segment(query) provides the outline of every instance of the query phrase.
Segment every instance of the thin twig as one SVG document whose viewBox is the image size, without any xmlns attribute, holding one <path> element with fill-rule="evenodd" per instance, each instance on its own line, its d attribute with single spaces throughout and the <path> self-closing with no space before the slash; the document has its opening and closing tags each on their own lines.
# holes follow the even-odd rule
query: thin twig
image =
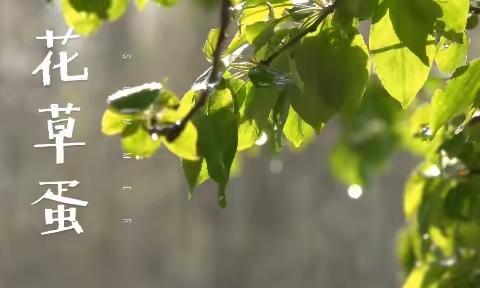
<svg viewBox="0 0 480 288">
<path fill-rule="evenodd" d="M 177 123 L 164 125 L 155 125 L 149 130 L 150 134 L 155 134 L 165 136 L 170 143 L 176 139 L 184 129 L 186 125 L 205 104 L 209 96 L 215 89 L 218 84 L 222 66 L 221 55 L 222 57 L 222 48 L 227 36 L 227 30 L 230 20 L 230 0 L 222 0 L 220 27 L 218 39 L 212 58 L 212 67 L 208 78 L 206 87 L 200 94 L 197 101 L 190 111 L 186 114 L 184 118 Z"/>
<path fill-rule="evenodd" d="M 268 65 L 276 58 L 281 54 L 299 42 L 308 34 L 314 32 L 318 27 L 326 18 L 330 14 L 334 12 L 337 5 L 338 0 L 332 3 L 328 6 L 323 9 L 317 19 L 307 28 L 298 34 L 294 37 L 288 42 L 273 53 L 267 58 L 261 61 L 261 64 Z"/>
<path fill-rule="evenodd" d="M 221 63 L 222 47 L 227 37 L 227 30 L 230 19 L 229 11 L 230 11 L 230 0 L 222 0 L 221 15 L 221 22 L 218 41 L 217 42 L 213 56 L 212 67 L 208 78 L 206 87 L 200 94 L 196 103 L 184 118 L 176 123 L 172 124 L 159 124 L 153 123 L 152 127 L 149 129 L 150 134 L 155 134 L 166 137 L 169 142 L 174 141 L 184 129 L 186 125 L 205 104 L 209 96 L 215 89 L 218 84 L 221 71 L 222 61 Z M 268 65 L 277 57 L 284 52 L 297 43 L 308 34 L 315 31 L 321 23 L 325 20 L 327 16 L 334 12 L 339 0 L 337 0 L 322 10 L 317 19 L 307 28 L 295 36 L 291 40 L 269 56 L 269 57 L 261 62 L 261 64 Z"/>
<path fill-rule="evenodd" d="M 480 7 L 475 6 L 471 5 L 470 4 L 470 8 L 469 11 L 474 14 L 480 14 Z"/>
</svg>

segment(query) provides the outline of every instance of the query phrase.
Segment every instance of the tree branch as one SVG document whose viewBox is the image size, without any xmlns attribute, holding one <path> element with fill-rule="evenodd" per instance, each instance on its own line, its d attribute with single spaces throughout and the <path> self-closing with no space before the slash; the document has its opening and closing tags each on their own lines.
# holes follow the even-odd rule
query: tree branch
<svg viewBox="0 0 480 288">
<path fill-rule="evenodd" d="M 230 20 L 230 0 L 222 0 L 221 9 L 220 26 L 218 39 L 212 58 L 212 67 L 208 78 L 206 87 L 201 92 L 196 103 L 183 119 L 173 124 L 162 124 L 158 125 L 154 123 L 152 128 L 149 129 L 150 134 L 155 134 L 165 136 L 169 142 L 174 141 L 184 129 L 186 125 L 194 116 L 206 103 L 209 95 L 215 90 L 220 80 L 221 75 L 222 63 L 221 58 L 223 45 L 227 37 L 227 30 Z"/>
<path fill-rule="evenodd" d="M 323 9 L 317 19 L 307 28 L 298 34 L 294 37 L 288 42 L 273 53 L 267 58 L 261 61 L 261 64 L 268 65 L 276 58 L 284 52 L 299 42 L 304 37 L 308 34 L 314 32 L 318 27 L 326 18 L 330 14 L 334 12 L 337 6 L 338 0 L 333 2 L 328 6 Z"/>
<path fill-rule="evenodd" d="M 475 6 L 471 5 L 470 6 L 469 11 L 471 12 L 469 13 L 478 14 L 476 15 L 480 14 L 480 7 Z"/>
<path fill-rule="evenodd" d="M 202 90 L 197 102 L 195 104 L 185 117 L 176 123 L 168 124 L 156 124 L 153 118 L 152 126 L 149 130 L 149 134 L 155 134 L 166 137 L 169 142 L 174 141 L 181 133 L 184 129 L 186 125 L 205 104 L 209 96 L 216 88 L 219 82 L 221 75 L 222 64 L 221 59 L 223 45 L 227 37 L 227 29 L 230 21 L 230 17 L 229 13 L 231 4 L 229 0 L 222 0 L 221 11 L 221 17 L 219 35 L 218 39 L 212 58 L 212 67 L 207 82 L 206 88 Z M 327 16 L 334 12 L 337 6 L 338 0 L 336 0 L 322 10 L 316 20 L 307 28 L 298 34 L 272 54 L 266 59 L 260 62 L 261 64 L 268 65 L 276 58 L 284 52 L 299 42 L 308 34 L 315 31 L 321 23 L 325 20 Z"/>
</svg>

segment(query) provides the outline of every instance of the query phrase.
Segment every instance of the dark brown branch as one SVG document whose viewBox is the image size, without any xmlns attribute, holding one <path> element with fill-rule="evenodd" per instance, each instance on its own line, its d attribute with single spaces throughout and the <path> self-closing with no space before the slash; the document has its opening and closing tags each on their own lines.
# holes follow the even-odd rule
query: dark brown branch
<svg viewBox="0 0 480 288">
<path fill-rule="evenodd" d="M 334 12 L 337 6 L 338 0 L 328 6 L 323 9 L 317 19 L 307 28 L 298 34 L 289 41 L 285 45 L 281 46 L 278 50 L 271 54 L 268 58 L 261 61 L 261 64 L 268 65 L 276 58 L 284 52 L 299 42 L 308 34 L 314 32 L 318 27 L 326 18 L 329 15 Z"/>
<path fill-rule="evenodd" d="M 159 124 L 153 123 L 151 128 L 149 130 L 150 134 L 155 134 L 166 137 L 168 141 L 173 141 L 178 137 L 185 127 L 186 125 L 205 104 L 210 94 L 214 91 L 220 80 L 222 65 L 221 59 L 222 51 L 222 47 L 227 37 L 227 30 L 230 19 L 229 11 L 230 11 L 230 0 L 222 0 L 221 15 L 221 22 L 218 40 L 214 51 L 211 71 L 210 72 L 205 89 L 201 91 L 197 101 L 194 106 L 183 119 L 176 123 L 170 124 Z M 262 61 L 262 64 L 268 65 L 281 54 L 299 42 L 308 34 L 315 31 L 321 23 L 325 20 L 327 16 L 334 12 L 337 6 L 338 0 L 323 9 L 317 19 L 307 28 L 295 36 L 291 40 L 269 56 L 268 58 Z"/>
<path fill-rule="evenodd" d="M 480 123 L 480 117 L 479 115 L 476 115 L 472 116 L 467 125 L 472 126 L 474 126 Z"/>
<path fill-rule="evenodd" d="M 201 92 L 196 103 L 183 119 L 176 123 L 163 125 L 155 124 L 153 126 L 150 130 L 150 134 L 156 134 L 166 137 L 169 142 L 174 141 L 184 129 L 186 125 L 205 104 L 207 101 L 209 95 L 214 91 L 220 80 L 222 67 L 222 63 L 221 58 L 223 45 L 227 37 L 227 30 L 230 20 L 230 0 L 222 0 L 221 9 L 221 14 L 220 27 L 218 39 L 212 58 L 212 67 L 205 87 Z"/>
<path fill-rule="evenodd" d="M 480 14 L 480 7 L 475 6 L 471 5 L 470 6 L 470 10 L 469 8 L 470 13 L 477 14 L 477 15 Z"/>
</svg>

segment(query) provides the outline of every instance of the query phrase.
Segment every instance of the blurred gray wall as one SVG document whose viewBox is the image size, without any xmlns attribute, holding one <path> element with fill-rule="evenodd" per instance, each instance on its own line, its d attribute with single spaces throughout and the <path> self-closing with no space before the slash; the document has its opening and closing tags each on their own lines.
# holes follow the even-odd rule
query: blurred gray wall
<svg viewBox="0 0 480 288">
<path fill-rule="evenodd" d="M 181 95 L 206 66 L 201 49 L 208 30 L 216 25 L 217 15 L 185 4 L 167 10 L 151 6 L 141 13 L 132 7 L 122 20 L 104 26 L 94 36 L 70 41 L 67 47 L 68 53 L 79 52 L 79 57 L 69 67 L 73 75 L 86 65 L 90 74 L 88 82 L 62 83 L 54 71 L 51 86 L 43 89 L 40 77 L 30 75 L 46 54 L 45 42 L 34 39 L 48 28 L 60 34 L 67 30 L 57 4 L 46 5 L 43 1 L 1 1 L 0 116 L 0 288 L 73 288 L 194 287 L 198 288 L 243 287 L 399 287 L 400 279 L 394 256 L 394 243 L 397 229 L 402 225 L 402 186 L 415 161 L 405 156 L 395 157 L 392 172 L 383 177 L 359 200 L 351 200 L 346 193 L 346 188 L 335 181 L 328 170 L 328 153 L 338 133 L 332 124 L 306 151 L 299 153 L 286 152 L 281 155 L 283 170 L 276 174 L 270 171 L 271 158 L 265 150 L 258 158 L 245 158 L 242 175 L 231 182 L 229 189 L 230 206 L 223 211 L 216 206 L 214 185 L 205 185 L 191 201 L 186 200 L 187 187 L 177 159 L 163 150 L 152 159 L 139 161 L 123 159 L 118 139 L 102 136 L 99 127 L 106 96 L 120 88 L 168 78 L 168 85 Z M 44 209 L 57 207 L 53 202 L 43 201 L 35 206 L 29 205 L 45 192 L 38 181 L 79 180 L 82 184 L 65 195 L 89 201 L 89 206 L 77 210 L 79 220 L 86 233 L 80 237 L 70 231 L 50 236 L 41 236 L 40 232 L 52 229 L 44 223 Z M 83 110 L 75 115 L 76 123 L 74 140 L 88 142 L 85 148 L 66 148 L 65 165 L 55 165 L 54 149 L 33 149 L 33 144 L 47 143 L 46 114 L 36 112 L 54 103 L 64 105 L 70 101 Z M 133 55 L 131 60 L 121 59 L 124 52 Z M 123 191 L 121 186 L 132 186 L 132 191 Z M 123 223 L 123 218 L 131 218 L 133 223 Z"/>
</svg>

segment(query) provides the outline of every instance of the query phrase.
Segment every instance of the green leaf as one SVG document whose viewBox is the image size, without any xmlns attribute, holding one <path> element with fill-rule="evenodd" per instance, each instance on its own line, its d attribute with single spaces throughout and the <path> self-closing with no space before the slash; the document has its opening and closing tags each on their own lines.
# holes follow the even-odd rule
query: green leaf
<svg viewBox="0 0 480 288">
<path fill-rule="evenodd" d="M 196 127 L 190 122 L 188 122 L 184 129 L 176 139 L 172 142 L 167 141 L 164 137 L 161 138 L 164 145 L 174 154 L 181 158 L 188 160 L 198 160 L 197 149 L 197 143 L 198 135 Z"/>
<path fill-rule="evenodd" d="M 472 221 L 464 223 L 462 223 L 458 226 L 457 239 L 456 239 L 463 247 L 472 249 L 476 249 L 480 240 L 480 226 L 477 219 L 477 221 Z"/>
<path fill-rule="evenodd" d="M 424 84 L 428 77 L 435 54 L 436 48 L 433 36 L 433 27 L 439 8 L 425 0 L 384 0 L 374 16 L 370 33 L 370 46 L 376 73 L 389 94 L 400 102 L 404 108 L 408 107 Z"/>
<path fill-rule="evenodd" d="M 266 88 L 261 88 L 253 87 L 247 97 L 248 97 L 245 109 L 245 115 L 244 119 L 254 120 L 257 127 L 262 130 L 269 125 L 269 117 L 277 102 L 279 95 L 279 91 L 272 87 Z"/>
<path fill-rule="evenodd" d="M 428 127 L 430 120 L 430 115 L 431 105 L 423 105 L 418 107 L 417 107 L 415 111 L 411 114 L 405 122 L 405 129 L 402 129 L 404 136 L 404 143 L 407 148 L 412 152 L 422 155 L 427 155 L 431 152 L 435 150 L 435 144 L 436 140 L 430 142 L 432 135 L 429 135 L 431 132 Z"/>
<path fill-rule="evenodd" d="M 190 196 L 194 193 L 195 188 L 204 182 L 209 179 L 206 161 L 203 158 L 197 161 L 191 161 L 182 159 L 182 167 L 190 189 Z"/>
<path fill-rule="evenodd" d="M 314 129 L 309 125 L 302 120 L 292 107 L 290 107 L 287 119 L 283 128 L 283 132 L 287 139 L 292 143 L 295 148 L 299 148 L 308 140 L 314 135 Z"/>
<path fill-rule="evenodd" d="M 205 110 L 207 115 L 211 113 L 216 113 L 217 111 L 224 110 L 234 111 L 234 107 L 233 96 L 230 90 L 230 89 L 224 87 L 220 87 L 212 94 L 210 96 Z"/>
<path fill-rule="evenodd" d="M 415 171 L 412 175 L 407 182 L 404 193 L 404 214 L 407 219 L 411 219 L 415 214 L 420 206 L 423 196 L 423 191 L 425 184 L 425 179 Z"/>
<path fill-rule="evenodd" d="M 375 11 L 378 5 L 379 0 L 344 0 L 339 2 L 338 10 L 342 13 L 346 13 L 348 15 L 362 19 L 366 19 L 371 17 Z"/>
<path fill-rule="evenodd" d="M 414 239 L 415 235 L 412 233 L 416 232 L 411 229 L 402 229 L 399 234 L 397 238 L 397 242 L 396 253 L 403 270 L 409 273 L 415 266 L 416 261 L 415 252 L 415 246 Z"/>
<path fill-rule="evenodd" d="M 146 6 L 148 4 L 149 0 L 135 0 L 135 3 L 138 9 L 139 10 L 143 10 Z"/>
<path fill-rule="evenodd" d="M 237 150 L 238 132 L 237 119 L 233 112 L 226 109 L 222 109 L 206 115 L 202 115 L 195 121 L 199 133 L 198 144 L 200 154 L 205 157 L 210 177 L 219 183 L 225 183 L 229 180 L 230 169 Z"/>
<path fill-rule="evenodd" d="M 288 56 L 288 69 L 290 73 L 292 81 L 293 81 L 300 90 L 301 91 L 303 91 L 305 86 L 298 72 L 296 63 L 295 58 L 293 53 L 290 53 Z"/>
<path fill-rule="evenodd" d="M 457 68 L 465 64 L 467 57 L 469 46 L 470 40 L 468 34 L 464 31 L 462 42 L 458 43 L 450 40 L 443 36 L 441 37 L 439 42 L 437 45 L 437 53 L 435 59 L 435 61 L 440 71 L 446 73 L 451 73 Z"/>
<path fill-rule="evenodd" d="M 274 34 L 274 29 L 277 23 L 278 22 L 272 19 L 264 22 L 257 22 L 253 24 L 246 26 L 246 30 L 245 35 L 248 43 L 253 45 L 257 50 L 264 46 L 271 39 Z"/>
<path fill-rule="evenodd" d="M 462 34 L 466 28 L 467 20 L 469 10 L 470 0 L 450 0 L 446 1 L 442 0 L 434 0 L 440 7 L 442 12 L 441 16 L 442 17 L 438 19 L 441 24 L 440 25 L 439 30 L 448 33 L 458 34 Z"/>
<path fill-rule="evenodd" d="M 237 153 L 233 161 L 231 168 L 230 176 L 233 177 L 239 177 L 241 174 L 241 172 L 243 164 L 242 162 L 243 160 L 241 157 L 240 153 Z"/>
<path fill-rule="evenodd" d="M 452 229 L 441 228 L 434 226 L 435 227 L 430 227 L 429 232 L 432 242 L 435 245 L 440 249 L 445 257 L 452 257 L 454 252 L 454 249 L 455 241 L 452 236 L 451 230 Z"/>
<path fill-rule="evenodd" d="M 164 136 L 152 135 L 147 131 L 145 127 L 149 127 L 152 116 L 150 112 L 155 112 L 156 123 L 160 125 L 167 124 L 171 124 L 181 120 L 190 109 L 185 102 L 181 106 L 178 99 L 171 91 L 156 89 L 162 87 L 157 83 L 152 83 L 133 88 L 122 90 L 109 97 L 109 101 L 111 106 L 105 113 L 102 119 L 102 132 L 108 135 L 112 135 L 122 133 L 122 145 L 126 151 L 138 156 L 147 157 L 151 156 L 160 145 L 162 143 L 174 154 L 181 158 L 189 160 L 197 160 L 197 141 L 198 135 L 197 130 L 191 122 L 188 122 L 183 130 L 180 134 L 173 142 L 169 142 Z M 152 106 L 157 108 L 144 114 L 140 113 Z"/>
<path fill-rule="evenodd" d="M 86 35 L 90 34 L 99 28 L 104 20 L 114 21 L 124 14 L 129 2 L 128 0 L 98 0 L 94 1 L 86 0 L 61 0 L 60 3 L 65 20 L 69 26 L 74 28 L 77 33 L 81 35 Z"/>
<path fill-rule="evenodd" d="M 423 284 L 426 275 L 428 271 L 428 266 L 426 265 L 420 265 L 422 266 L 417 266 L 409 275 L 405 282 L 403 287 L 406 288 L 421 288 L 425 287 Z"/>
<path fill-rule="evenodd" d="M 170 7 L 176 4 L 177 2 L 177 0 L 153 0 L 153 2 L 154 2 L 161 5 L 166 7 Z"/>
<path fill-rule="evenodd" d="M 236 154 L 238 142 L 238 118 L 234 111 L 233 98 L 229 89 L 220 89 L 211 95 L 204 111 L 205 114 L 200 114 L 194 119 L 194 123 L 198 131 L 198 148 L 199 154 L 205 158 L 209 176 L 219 184 L 226 185 L 229 179 L 231 166 Z"/>
<path fill-rule="evenodd" d="M 252 83 L 257 87 L 273 87 L 271 86 L 277 87 L 285 85 L 292 83 L 289 75 L 286 74 L 279 71 L 263 65 L 250 69 L 248 73 L 248 76 Z"/>
<path fill-rule="evenodd" d="M 431 128 L 434 133 L 455 116 L 456 116 L 462 113 L 466 113 L 468 109 L 478 96 L 480 88 L 480 59 L 475 59 L 470 64 L 458 68 L 454 73 L 443 89 L 436 91 L 431 103 L 431 118 L 430 120 Z"/>
<path fill-rule="evenodd" d="M 280 18 L 285 10 L 293 6 L 289 1 L 281 0 L 268 1 L 272 5 L 273 11 L 273 16 L 269 6 L 264 4 L 268 2 L 266 1 L 256 1 L 256 3 L 247 3 L 249 4 L 246 8 L 242 10 L 239 21 L 238 21 L 241 26 L 253 24 L 257 22 L 265 22 L 273 18 Z M 273 5 L 276 3 L 283 3 L 279 5 Z"/>
<path fill-rule="evenodd" d="M 233 38 L 225 50 L 222 55 L 223 57 L 227 57 L 242 49 L 242 47 L 248 46 L 248 43 L 245 37 L 245 33 L 241 33 L 241 31 L 238 31 Z"/>
<path fill-rule="evenodd" d="M 182 118 L 185 117 L 196 103 L 198 95 L 199 95 L 199 91 L 188 90 L 184 95 L 180 101 L 179 107 L 175 111 L 174 117 L 180 117 L 177 120 Z"/>
<path fill-rule="evenodd" d="M 215 51 L 217 44 L 219 36 L 220 29 L 219 28 L 215 28 L 210 30 L 206 41 L 203 48 L 203 51 L 208 61 L 211 62 L 213 61 L 213 55 Z"/>
<path fill-rule="evenodd" d="M 264 130 L 268 137 L 268 142 L 271 149 L 274 153 L 279 153 L 283 149 L 284 143 L 283 130 L 285 123 L 287 119 L 290 106 L 290 102 L 286 96 L 285 91 L 281 91 L 273 109 L 268 118 L 268 123 L 265 127 Z"/>
<path fill-rule="evenodd" d="M 473 176 L 472 180 L 463 182 L 458 185 L 450 190 L 449 189 L 448 193 L 445 198 L 444 207 L 446 215 L 448 215 L 449 218 L 461 221 L 469 221 L 476 216 L 474 214 L 476 211 L 476 206 L 478 202 L 478 197 L 477 192 L 479 187 L 478 178 L 476 180 Z"/>
<path fill-rule="evenodd" d="M 101 125 L 101 129 L 104 134 L 109 136 L 119 134 L 122 132 L 127 125 L 137 118 L 135 115 L 128 115 L 116 113 L 112 109 L 107 109 L 104 113 L 102 118 Z"/>
<path fill-rule="evenodd" d="M 250 103 L 253 98 L 255 89 L 254 91 L 253 85 L 250 81 L 246 82 L 240 90 L 238 87 L 233 87 L 232 83 L 234 82 L 230 81 L 230 89 L 234 95 L 235 103 L 235 109 L 238 113 L 241 118 L 242 121 L 246 115 L 247 108 L 249 107 Z"/>
<path fill-rule="evenodd" d="M 237 151 L 241 151 L 246 150 L 252 147 L 260 136 L 261 132 L 254 119 L 247 115 L 246 112 L 254 96 L 254 92 L 253 87 L 251 82 L 245 82 L 241 80 L 237 79 L 229 78 L 227 81 L 228 87 L 232 94 L 234 100 L 235 98 L 235 110 L 240 117 L 240 123 L 238 129 L 238 142 Z"/>
<path fill-rule="evenodd" d="M 418 208 L 416 220 L 418 223 L 418 232 L 422 235 L 430 232 L 431 228 L 437 226 L 442 226 L 447 220 L 444 211 L 444 194 L 449 191 L 454 184 L 455 183 L 442 177 L 434 177 L 429 174 L 429 177 L 425 182 L 422 194 L 422 200 Z"/>
<path fill-rule="evenodd" d="M 121 143 L 123 150 L 135 156 L 147 158 L 153 156 L 156 151 L 160 148 L 161 144 L 161 140 L 153 140 L 149 133 L 143 128 L 141 122 L 134 122 L 126 127 L 122 133 Z"/>
<path fill-rule="evenodd" d="M 471 14 L 468 16 L 466 28 L 468 30 L 472 30 L 474 29 L 478 26 L 479 22 L 479 16 L 474 14 Z"/>
<path fill-rule="evenodd" d="M 293 108 L 306 122 L 316 128 L 321 127 L 335 112 L 348 110 L 358 105 L 364 92 L 369 74 L 370 64 L 368 50 L 362 37 L 355 27 L 332 27 L 330 16 L 320 26 L 317 31 L 307 36 L 295 51 L 297 71 L 304 84 L 303 93 L 290 89 L 289 94 Z"/>
<path fill-rule="evenodd" d="M 238 130 L 238 145 L 237 150 L 239 151 L 243 151 L 248 149 L 254 146 L 256 141 L 260 137 L 261 133 L 261 131 L 256 124 L 256 122 L 252 119 L 248 120 L 248 119 L 240 123 Z"/>
<path fill-rule="evenodd" d="M 160 99 L 162 89 L 162 85 L 158 83 L 153 82 L 153 83 L 144 84 L 136 87 L 120 90 L 108 97 L 107 103 L 109 104 L 111 108 L 118 112 L 122 114 L 133 114 L 143 112 L 159 99 Z"/>
</svg>

